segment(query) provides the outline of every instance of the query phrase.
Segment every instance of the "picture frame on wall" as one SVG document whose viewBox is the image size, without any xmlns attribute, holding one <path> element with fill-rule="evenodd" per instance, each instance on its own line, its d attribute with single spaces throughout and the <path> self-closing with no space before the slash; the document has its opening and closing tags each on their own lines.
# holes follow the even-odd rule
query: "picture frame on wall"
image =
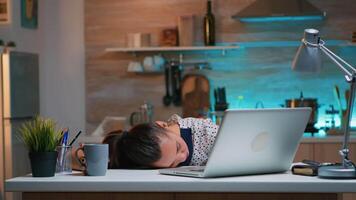
<svg viewBox="0 0 356 200">
<path fill-rule="evenodd" d="M 9 24 L 10 22 L 10 1 L 12 0 L 0 0 L 0 24 Z"/>
<path fill-rule="evenodd" d="M 33 29 L 37 29 L 38 25 L 38 0 L 21 0 L 21 26 L 25 28 Z"/>
</svg>

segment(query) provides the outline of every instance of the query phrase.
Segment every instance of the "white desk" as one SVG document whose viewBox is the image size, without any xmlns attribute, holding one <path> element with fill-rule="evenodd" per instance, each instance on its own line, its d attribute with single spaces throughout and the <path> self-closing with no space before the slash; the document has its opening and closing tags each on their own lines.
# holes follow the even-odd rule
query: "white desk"
<svg viewBox="0 0 356 200">
<path fill-rule="evenodd" d="M 218 178 L 211 178 L 207 179 L 160 175 L 157 170 L 109 170 L 106 176 L 96 177 L 83 176 L 79 173 L 74 175 L 58 176 L 47 178 L 34 178 L 30 176 L 20 177 L 7 180 L 5 184 L 6 191 L 24 192 L 24 199 L 34 199 L 45 196 L 52 199 L 60 198 L 79 199 L 82 197 L 102 198 L 101 197 L 85 194 L 94 192 L 101 195 L 105 198 L 109 195 L 111 199 L 122 198 L 123 193 L 130 200 L 142 198 L 142 194 L 145 199 L 150 197 L 164 199 L 191 199 L 193 194 L 195 199 L 204 199 L 204 195 L 213 193 L 219 199 L 239 199 L 248 193 L 248 199 L 260 198 L 261 194 L 265 197 L 272 195 L 276 199 L 276 195 L 282 199 L 291 196 L 299 195 L 300 198 L 326 199 L 337 199 L 337 193 L 352 192 L 356 192 L 356 180 L 334 180 L 320 179 L 316 177 L 298 176 L 289 173 Z M 235 198 L 230 198 L 232 194 Z M 75 193 L 78 197 L 74 198 Z M 64 197 L 65 194 L 70 196 Z"/>
</svg>

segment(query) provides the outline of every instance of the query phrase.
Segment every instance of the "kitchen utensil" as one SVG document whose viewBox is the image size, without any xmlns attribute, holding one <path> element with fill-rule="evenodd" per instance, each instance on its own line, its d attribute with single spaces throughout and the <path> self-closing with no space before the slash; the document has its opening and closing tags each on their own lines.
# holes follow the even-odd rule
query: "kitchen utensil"
<svg viewBox="0 0 356 200">
<path fill-rule="evenodd" d="M 181 90 L 183 117 L 207 117 L 210 107 L 210 97 L 209 93 L 210 89 L 210 84 L 208 79 L 206 76 L 199 74 L 186 74 L 183 79 L 181 86 Z"/>
<path fill-rule="evenodd" d="M 346 90 L 345 91 L 345 100 L 346 104 L 348 99 L 349 99 L 350 95 L 350 90 L 348 89 Z"/>
<path fill-rule="evenodd" d="M 343 110 L 342 107 L 340 95 L 340 91 L 337 85 L 334 85 L 334 89 L 333 93 L 334 91 L 334 96 L 337 103 L 338 108 L 341 112 Z"/>
<path fill-rule="evenodd" d="M 317 122 L 318 118 L 318 110 L 319 106 L 316 98 L 305 98 L 301 99 L 296 98 L 298 99 L 287 99 L 285 103 L 286 103 L 286 107 L 290 108 L 303 107 L 311 107 L 313 111 L 312 112 L 308 123 L 310 124 L 314 124 Z"/>
<path fill-rule="evenodd" d="M 222 97 L 223 99 L 221 92 L 221 88 L 219 87 L 215 89 L 214 90 L 215 104 L 222 104 L 223 102 Z"/>
<path fill-rule="evenodd" d="M 341 99 L 340 91 L 337 85 L 335 85 L 334 88 L 334 96 L 336 100 L 339 112 L 340 124 L 341 124 L 340 126 L 343 131 L 344 129 L 346 113 L 346 110 L 343 109 Z M 347 91 L 346 89 L 345 93 L 346 103 L 348 98 L 346 98 L 346 97 L 350 95 L 346 93 L 348 92 Z"/>
<path fill-rule="evenodd" d="M 129 72 L 142 72 L 143 70 L 143 68 L 140 62 L 133 61 L 129 62 L 129 64 L 127 70 Z"/>
<path fill-rule="evenodd" d="M 144 57 L 143 61 L 143 65 L 144 71 L 154 71 L 154 61 L 152 56 L 148 56 Z"/>
<path fill-rule="evenodd" d="M 143 65 L 144 71 L 150 72 L 154 72 L 161 71 L 165 61 L 163 57 L 159 55 L 156 55 L 152 56 L 148 56 L 144 57 L 143 61 Z"/>
<path fill-rule="evenodd" d="M 132 126 L 143 123 L 148 123 L 152 122 L 153 114 L 153 106 L 149 103 L 145 102 L 144 104 L 140 106 L 139 111 L 138 111 L 131 113 L 130 118 L 130 125 Z"/>
<path fill-rule="evenodd" d="M 172 84 L 172 100 L 174 105 L 176 106 L 180 106 L 181 104 L 181 72 L 180 67 L 178 62 L 172 61 L 171 60 L 170 66 L 171 70 Z"/>
<path fill-rule="evenodd" d="M 153 56 L 154 70 L 157 71 L 161 71 L 165 63 L 165 59 L 160 55 L 155 55 Z"/>
<path fill-rule="evenodd" d="M 172 98 L 170 92 L 170 66 L 167 64 L 165 67 L 165 81 L 166 93 L 164 97 L 163 98 L 163 103 L 165 106 L 169 106 L 172 101 Z"/>
<path fill-rule="evenodd" d="M 218 99 L 217 89 L 214 89 L 214 94 L 215 104 L 217 104 L 219 100 Z"/>
<path fill-rule="evenodd" d="M 133 48 L 146 47 L 151 46 L 151 35 L 148 33 L 128 33 L 127 35 L 126 42 L 126 46 L 129 48 Z"/>
<path fill-rule="evenodd" d="M 214 90 L 215 104 L 214 108 L 215 106 L 215 111 L 223 111 L 227 109 L 228 108 L 228 104 L 226 100 L 226 94 L 225 87 L 219 87 L 215 89 Z"/>
<path fill-rule="evenodd" d="M 260 100 L 258 101 L 257 101 L 255 105 L 255 109 L 260 108 L 258 107 L 265 108 L 263 103 L 264 102 Z"/>
<path fill-rule="evenodd" d="M 330 127 L 332 129 L 336 128 L 335 127 L 335 114 L 339 114 L 339 110 L 336 110 L 332 104 L 328 106 L 331 108 L 329 110 L 325 110 L 325 114 L 329 115 L 331 116 Z"/>
<path fill-rule="evenodd" d="M 301 91 L 301 95 L 300 98 L 293 99 L 289 99 L 285 100 L 285 107 L 291 108 L 302 107 L 311 107 L 312 109 L 312 111 L 307 125 L 306 132 L 315 132 L 319 131 L 313 126 L 317 123 L 318 119 L 318 109 L 320 106 L 318 103 L 316 98 L 305 98 L 304 99 L 303 94 Z"/>
<path fill-rule="evenodd" d="M 221 88 L 219 86 L 217 89 L 217 97 L 216 102 L 217 104 L 221 104 L 222 102 Z"/>
<path fill-rule="evenodd" d="M 194 26 L 194 15 L 185 15 L 183 16 L 179 16 L 178 19 L 179 42 L 179 46 L 193 46 L 194 40 L 194 35 L 195 31 Z"/>
<path fill-rule="evenodd" d="M 343 129 L 341 130 L 345 130 L 345 127 L 343 127 L 347 124 L 345 122 L 347 119 L 347 110 L 345 109 L 346 110 L 342 110 L 342 112 L 339 112 L 339 114 L 341 118 L 340 117 L 341 121 L 341 126 L 339 126 Z M 347 89 L 344 94 L 345 96 L 345 103 L 348 104 L 348 100 L 350 99 L 350 91 L 351 90 Z"/>
<path fill-rule="evenodd" d="M 226 92 L 225 87 L 222 87 L 221 89 L 222 103 L 225 104 L 226 104 L 227 100 L 226 102 Z"/>
<path fill-rule="evenodd" d="M 162 30 L 162 33 L 160 39 L 160 46 L 177 46 L 178 44 L 178 31 L 176 27 L 172 28 L 167 28 Z"/>
</svg>

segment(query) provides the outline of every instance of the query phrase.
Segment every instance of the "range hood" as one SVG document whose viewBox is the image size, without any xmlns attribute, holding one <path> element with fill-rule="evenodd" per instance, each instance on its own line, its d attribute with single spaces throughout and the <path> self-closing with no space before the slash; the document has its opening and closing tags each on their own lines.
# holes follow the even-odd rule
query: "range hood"
<svg viewBox="0 0 356 200">
<path fill-rule="evenodd" d="M 326 13 L 320 10 L 306 0 L 257 0 L 252 3 L 244 9 L 231 17 L 238 20 L 242 22 L 260 22 L 277 21 L 300 20 L 322 20 L 326 17 Z"/>
</svg>

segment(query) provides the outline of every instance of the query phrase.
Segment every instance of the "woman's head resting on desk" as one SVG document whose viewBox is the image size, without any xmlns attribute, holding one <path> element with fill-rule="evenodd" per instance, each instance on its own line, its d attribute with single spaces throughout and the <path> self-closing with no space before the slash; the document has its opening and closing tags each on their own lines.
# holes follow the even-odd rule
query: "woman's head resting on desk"
<svg viewBox="0 0 356 200">
<path fill-rule="evenodd" d="M 114 169 L 120 169 L 155 168 L 162 168 L 175 167 L 186 160 L 188 158 L 189 152 L 187 145 L 181 137 L 178 123 L 171 124 L 161 121 L 156 121 L 155 123 L 141 124 L 135 126 L 128 131 L 114 131 L 108 134 L 102 142 L 109 144 L 109 168 Z"/>
</svg>

